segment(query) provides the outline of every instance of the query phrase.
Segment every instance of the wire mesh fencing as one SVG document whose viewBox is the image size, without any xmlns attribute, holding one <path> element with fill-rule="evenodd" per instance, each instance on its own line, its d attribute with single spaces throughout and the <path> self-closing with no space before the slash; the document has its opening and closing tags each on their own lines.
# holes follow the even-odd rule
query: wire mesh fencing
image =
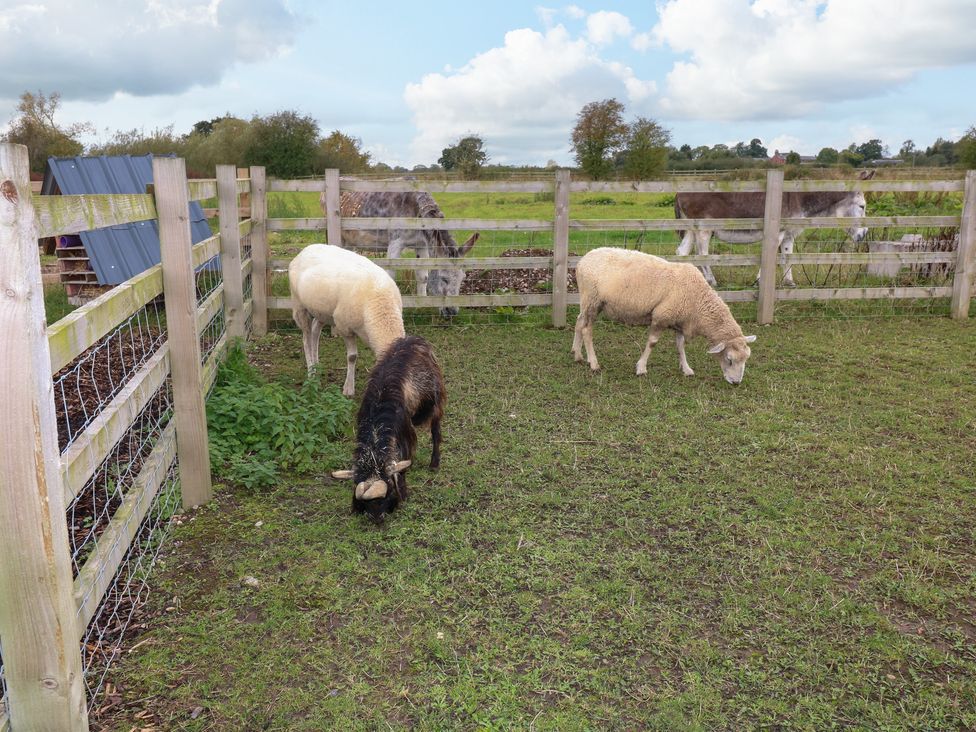
<svg viewBox="0 0 976 732">
<path fill-rule="evenodd" d="M 0 646 L 0 728 L 2 728 L 4 724 L 4 720 L 8 714 L 8 693 L 4 669 L 2 650 L 2 646 Z"/>
</svg>

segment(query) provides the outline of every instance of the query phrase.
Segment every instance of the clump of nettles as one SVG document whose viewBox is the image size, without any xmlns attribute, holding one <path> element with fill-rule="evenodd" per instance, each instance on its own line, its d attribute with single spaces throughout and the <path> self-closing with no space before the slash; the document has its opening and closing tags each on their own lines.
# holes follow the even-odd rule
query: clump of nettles
<svg viewBox="0 0 976 732">
<path fill-rule="evenodd" d="M 271 486 L 276 482 L 281 471 L 303 472 L 321 468 L 337 461 L 344 452 L 337 442 L 346 432 L 351 424 L 352 404 L 334 384 L 323 388 L 318 374 L 311 375 L 298 390 L 280 383 L 269 382 L 248 362 L 242 346 L 236 345 L 230 349 L 224 362 L 220 365 L 214 389 L 206 404 L 212 469 L 224 479 L 250 488 Z"/>
</svg>

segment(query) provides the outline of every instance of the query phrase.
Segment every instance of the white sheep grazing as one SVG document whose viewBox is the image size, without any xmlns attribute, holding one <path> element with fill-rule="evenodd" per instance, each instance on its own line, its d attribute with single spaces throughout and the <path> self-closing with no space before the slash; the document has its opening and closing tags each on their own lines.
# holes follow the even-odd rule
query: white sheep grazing
<svg viewBox="0 0 976 732">
<path fill-rule="evenodd" d="M 337 246 L 322 244 L 313 244 L 304 248 L 289 264 L 289 277 L 294 320 L 302 330 L 305 359 L 310 371 L 319 360 L 319 339 L 324 325 L 333 325 L 333 334 L 344 337 L 347 353 L 347 373 L 342 392 L 346 396 L 353 396 L 355 389 L 355 368 L 358 355 L 356 337 L 362 338 L 379 359 L 396 339 L 405 335 L 402 317 L 402 298 L 397 285 L 385 271 L 365 257 Z"/>
<path fill-rule="evenodd" d="M 627 324 L 650 326 L 647 344 L 636 365 L 636 375 L 646 375 L 646 364 L 652 348 L 667 328 L 677 332 L 676 342 L 681 370 L 687 377 L 695 374 L 686 361 L 684 340 L 701 334 L 709 343 L 708 352 L 718 359 L 726 380 L 733 385 L 742 382 L 746 362 L 751 353 L 749 345 L 757 336 L 745 336 L 725 303 L 708 284 L 700 271 L 691 264 L 671 263 L 659 257 L 635 251 L 616 248 L 596 248 L 582 257 L 576 270 L 581 302 L 572 349 L 576 361 L 582 362 L 581 342 L 585 345 L 591 370 L 598 370 L 599 366 L 592 342 L 593 322 L 602 311 L 613 320 Z"/>
</svg>

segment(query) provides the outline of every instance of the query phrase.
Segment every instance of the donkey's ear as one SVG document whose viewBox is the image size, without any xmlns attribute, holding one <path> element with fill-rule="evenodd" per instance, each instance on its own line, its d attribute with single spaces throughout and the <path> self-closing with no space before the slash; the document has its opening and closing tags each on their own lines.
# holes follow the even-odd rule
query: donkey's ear
<svg viewBox="0 0 976 732">
<path fill-rule="evenodd" d="M 861 171 L 858 176 L 860 180 L 868 180 L 874 178 L 877 171 L 875 170 L 868 171 Z"/>
<path fill-rule="evenodd" d="M 464 256 L 471 250 L 474 245 L 478 240 L 480 236 L 480 232 L 475 232 L 465 242 L 462 246 L 459 251 L 459 256 Z"/>
<path fill-rule="evenodd" d="M 353 470 L 337 470 L 332 472 L 332 477 L 338 479 L 349 479 L 353 478 L 354 474 Z"/>
</svg>

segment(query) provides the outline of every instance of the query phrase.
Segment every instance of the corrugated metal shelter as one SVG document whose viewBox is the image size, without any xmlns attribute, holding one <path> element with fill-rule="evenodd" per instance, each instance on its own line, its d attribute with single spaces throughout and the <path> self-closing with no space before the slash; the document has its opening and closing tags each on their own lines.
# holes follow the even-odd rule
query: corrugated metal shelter
<svg viewBox="0 0 976 732">
<path fill-rule="evenodd" d="M 157 220 L 149 220 L 84 232 L 76 236 L 58 237 L 57 250 L 61 264 L 62 280 L 69 289 L 68 296 L 77 296 L 84 285 L 113 286 L 119 284 L 160 262 L 160 249 Z M 152 154 L 143 156 L 114 156 L 49 158 L 41 191 L 42 195 L 79 194 L 145 193 L 147 185 L 152 183 Z M 189 206 L 191 237 L 194 244 L 211 236 L 212 232 L 199 202 L 192 201 Z"/>
</svg>

